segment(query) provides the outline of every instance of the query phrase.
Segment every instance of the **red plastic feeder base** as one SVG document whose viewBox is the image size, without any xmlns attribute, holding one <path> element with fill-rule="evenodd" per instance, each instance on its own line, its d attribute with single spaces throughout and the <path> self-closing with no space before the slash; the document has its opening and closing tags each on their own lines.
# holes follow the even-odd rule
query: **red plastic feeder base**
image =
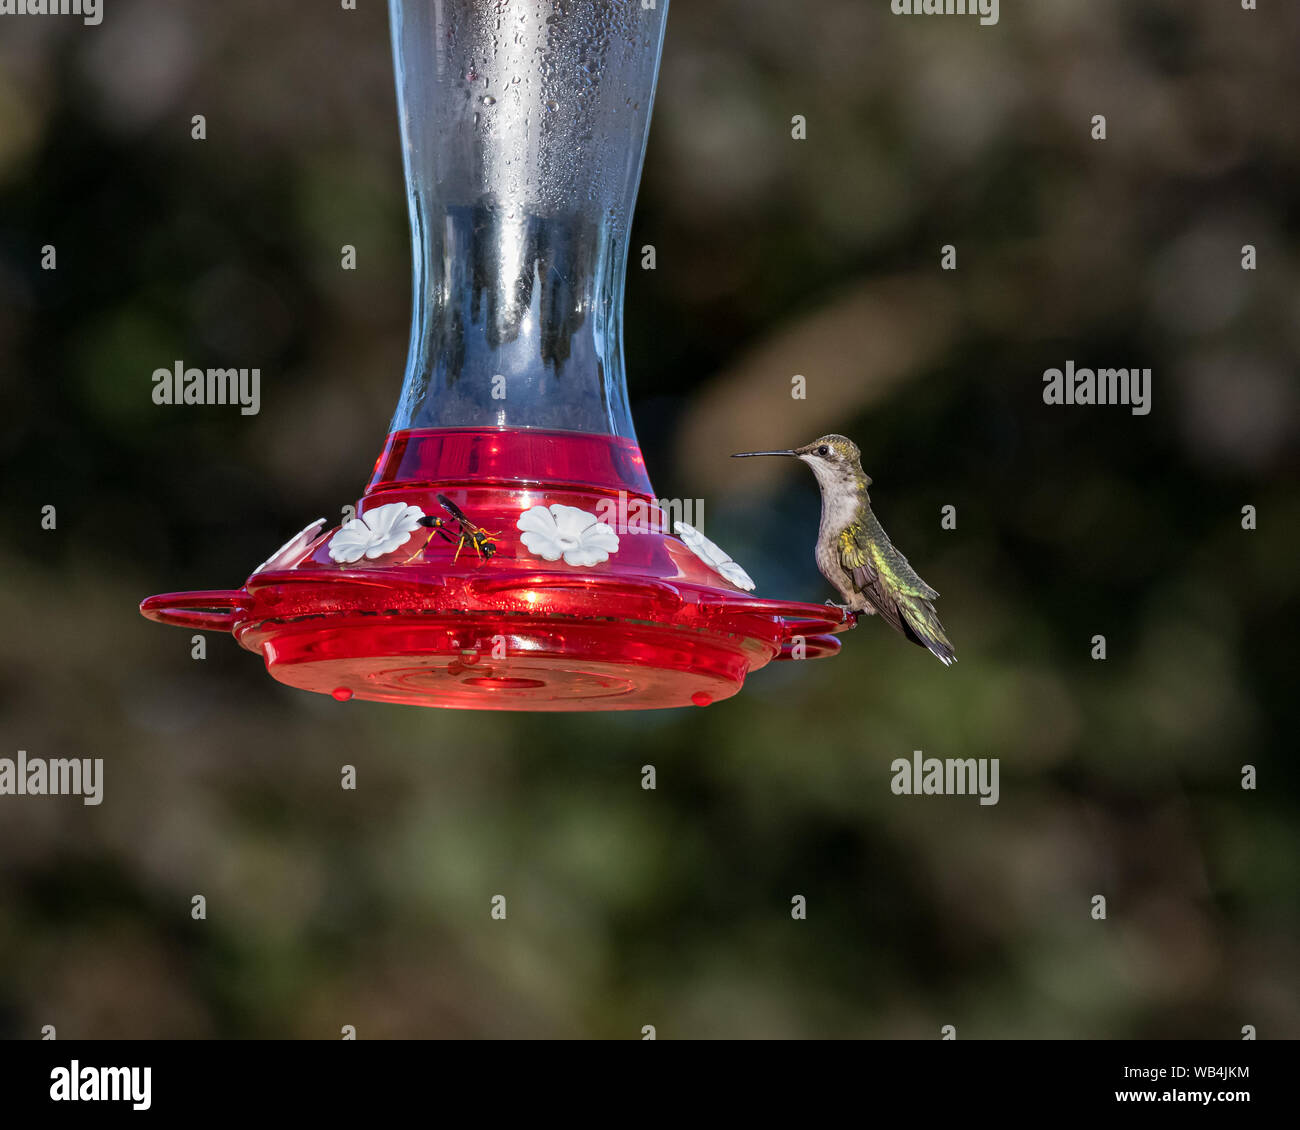
<svg viewBox="0 0 1300 1130">
<path fill-rule="evenodd" d="M 422 527 L 371 547 L 384 553 L 341 563 L 340 529 L 309 528 L 253 574 L 240 590 L 161 595 L 142 602 L 145 617 L 189 628 L 231 631 L 244 647 L 262 654 L 271 674 L 282 683 L 335 697 L 438 707 L 539 711 L 624 710 L 703 705 L 737 694 L 748 674 L 777 658 L 819 658 L 839 650 L 834 633 L 854 624 L 837 607 L 759 600 L 731 583 L 671 532 L 654 499 L 635 444 L 612 437 L 509 429 L 440 429 L 391 435 L 358 511 L 362 519 L 390 503 L 404 503 L 445 522 L 441 529 Z M 594 540 L 607 555 L 591 565 L 545 560 L 529 548 L 517 523 L 526 511 L 558 505 L 594 515 L 617 533 L 617 549 L 609 536 L 569 538 L 564 528 L 545 528 L 533 549 L 554 553 L 571 541 L 578 562 Z M 490 558 L 459 540 L 460 526 L 438 499 L 440 493 L 494 538 Z"/>
</svg>

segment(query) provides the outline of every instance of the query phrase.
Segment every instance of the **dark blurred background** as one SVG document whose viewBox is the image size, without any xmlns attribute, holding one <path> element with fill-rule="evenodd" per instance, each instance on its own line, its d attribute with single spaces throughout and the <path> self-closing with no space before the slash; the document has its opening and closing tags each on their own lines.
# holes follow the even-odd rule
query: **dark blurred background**
<svg viewBox="0 0 1300 1130">
<path fill-rule="evenodd" d="M 891 16 L 886 0 L 674 4 L 632 246 L 656 245 L 657 271 L 629 270 L 626 328 L 633 412 L 658 494 L 706 499 L 706 531 L 756 576 L 760 594 L 818 601 L 830 594 L 810 560 L 819 501 L 805 468 L 726 456 L 842 430 L 858 440 L 885 526 L 935 588 L 961 663 L 950 671 L 869 620 L 831 661 L 768 667 L 735 698 L 700 711 L 559 716 L 446 712 L 335 701 L 282 687 L 228 637 L 210 636 L 206 661 L 190 659 L 190 634 L 145 622 L 136 603 L 153 591 L 234 587 L 294 530 L 360 496 L 397 398 L 410 319 L 409 247 L 385 4 L 109 0 L 99 28 L 68 18 L 0 18 L 0 455 L 3 756 L 105 758 L 105 802 L 0 797 L 0 1035 L 261 1037 L 514 1036 L 778 1037 L 1007 1037 L 1300 1036 L 1300 818 L 1296 803 L 1297 408 L 1300 7 L 1215 0 L 1003 2 L 1000 22 Z M 262 367 L 262 413 L 154 406 L 150 373 L 174 361 Z M 1065 363 L 1154 369 L 1152 412 L 1043 406 L 1041 372 Z M 917 749 L 931 756 L 1001 758 L 1001 802 L 893 796 L 888 763 Z M 339 789 L 341 764 L 358 766 L 359 791 Z M 939 270 L 941 245 L 957 246 L 958 271 Z M 359 270 L 339 270 L 341 245 L 356 245 Z M 641 765 L 657 766 L 658 791 L 640 789 Z M 487 913 L 496 893 L 510 899 L 506 923 Z M 1106 114 L 1109 139 L 1091 140 L 1091 115 Z M 208 141 L 189 138 L 194 113 L 207 115 Z M 807 141 L 790 140 L 791 115 L 807 116 Z M 808 921 L 791 921 L 792 895 L 807 896 Z M 1108 897 L 1107 921 L 1089 917 L 1094 893 Z M 208 920 L 190 919 L 193 894 L 207 896 Z M 808 377 L 807 400 L 789 398 L 794 373 Z M 1242 765 L 1258 767 L 1258 790 L 1240 788 Z M 45 243 L 57 246 L 57 271 L 39 269 Z"/>
</svg>

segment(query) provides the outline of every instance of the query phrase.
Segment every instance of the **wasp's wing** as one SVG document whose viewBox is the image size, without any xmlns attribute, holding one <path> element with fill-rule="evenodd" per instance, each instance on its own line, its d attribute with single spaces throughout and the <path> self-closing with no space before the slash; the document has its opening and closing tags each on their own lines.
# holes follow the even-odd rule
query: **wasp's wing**
<svg viewBox="0 0 1300 1130">
<path fill-rule="evenodd" d="M 461 509 L 444 494 L 440 493 L 436 497 L 440 504 L 459 521 L 463 525 L 474 526 L 469 521 L 467 517 Z"/>
</svg>

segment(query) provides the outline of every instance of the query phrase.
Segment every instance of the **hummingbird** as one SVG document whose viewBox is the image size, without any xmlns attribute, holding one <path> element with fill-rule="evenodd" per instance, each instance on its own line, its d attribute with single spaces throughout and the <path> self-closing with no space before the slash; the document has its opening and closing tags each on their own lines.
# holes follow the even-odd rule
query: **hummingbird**
<svg viewBox="0 0 1300 1130">
<path fill-rule="evenodd" d="M 843 598 L 848 611 L 878 615 L 908 640 L 929 650 L 947 666 L 957 660 L 932 603 L 940 594 L 923 581 L 892 543 L 875 514 L 867 491 L 873 480 L 862 470 L 859 447 L 842 435 L 830 434 L 796 449 L 736 453 L 733 457 L 775 456 L 796 457 L 810 466 L 818 481 L 822 497 L 822 512 L 815 553 L 817 567 Z"/>
</svg>

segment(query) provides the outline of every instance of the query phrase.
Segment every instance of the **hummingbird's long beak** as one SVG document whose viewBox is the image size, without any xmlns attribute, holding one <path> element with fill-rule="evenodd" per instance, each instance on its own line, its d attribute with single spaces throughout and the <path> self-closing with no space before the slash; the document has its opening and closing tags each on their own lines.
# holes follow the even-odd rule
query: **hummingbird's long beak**
<svg viewBox="0 0 1300 1130">
<path fill-rule="evenodd" d="M 738 453 L 734 453 L 731 457 L 778 456 L 794 456 L 796 453 L 792 450 L 773 450 L 771 451 L 757 451 Z"/>
</svg>

